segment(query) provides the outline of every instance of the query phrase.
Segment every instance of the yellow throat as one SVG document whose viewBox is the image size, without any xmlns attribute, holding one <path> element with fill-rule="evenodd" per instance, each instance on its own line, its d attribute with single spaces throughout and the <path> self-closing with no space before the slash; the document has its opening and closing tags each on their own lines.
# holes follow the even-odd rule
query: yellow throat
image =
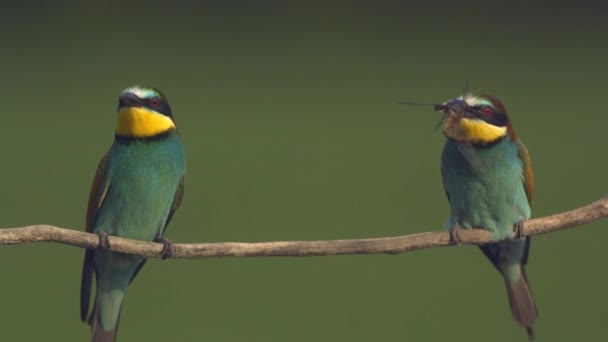
<svg viewBox="0 0 608 342">
<path fill-rule="evenodd" d="M 175 128 L 175 124 L 171 118 L 162 114 L 156 112 L 143 107 L 125 107 L 119 110 L 118 115 L 116 130 L 117 135 L 126 137 L 141 138 L 152 137 L 163 133 Z"/>
<path fill-rule="evenodd" d="M 456 122 L 448 122 L 444 131 L 447 136 L 458 141 L 467 142 L 491 143 L 507 135 L 507 127 L 501 127 L 490 124 L 482 120 L 466 118 L 462 117 Z"/>
</svg>

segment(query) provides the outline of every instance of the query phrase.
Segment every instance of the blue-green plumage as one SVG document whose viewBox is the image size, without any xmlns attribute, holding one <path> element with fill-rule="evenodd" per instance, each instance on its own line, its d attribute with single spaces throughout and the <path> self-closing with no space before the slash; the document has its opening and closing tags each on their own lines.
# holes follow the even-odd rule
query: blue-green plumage
<svg viewBox="0 0 608 342">
<path fill-rule="evenodd" d="M 513 225 L 521 220 L 529 219 L 531 214 L 528 201 L 522 181 L 523 171 L 523 163 L 519 158 L 516 144 L 508 138 L 503 138 L 489 147 L 475 147 L 469 144 L 459 143 L 449 140 L 445 144 L 442 156 L 442 175 L 446 192 L 449 196 L 451 213 L 448 225 L 468 229 L 480 227 L 489 230 L 496 241 L 514 237 Z M 509 282 L 515 283 L 521 275 L 519 269 L 526 252 L 526 239 L 520 238 L 481 248 Z"/>
<path fill-rule="evenodd" d="M 183 148 L 169 112 L 162 114 L 154 111 L 160 101 L 168 107 L 164 96 L 153 88 L 130 88 L 128 92 L 121 95 L 121 102 L 119 115 L 128 116 L 119 121 L 115 140 L 105 157 L 100 162 L 90 195 L 87 217 L 87 231 L 146 241 L 160 239 L 171 217 L 181 202 L 185 169 L 185 160 Z M 92 324 L 92 341 L 115 341 L 121 306 L 128 286 L 145 262 L 143 257 L 99 249 L 86 251 L 84 264 L 81 291 L 81 318 L 86 320 L 93 272 L 96 279 L 96 291 L 93 310 L 88 321 Z M 142 115 L 167 115 L 169 122 L 159 116 L 156 121 L 142 121 Z M 138 98 L 137 89 L 146 89 L 149 98 Z M 123 134 L 134 131 L 132 136 Z"/>
<path fill-rule="evenodd" d="M 119 233 L 122 237 L 141 240 L 151 240 L 161 233 L 170 210 L 175 193 L 185 169 L 185 161 L 182 146 L 177 131 L 173 130 L 158 138 L 133 140 L 117 139 L 109 150 L 107 166 L 102 183 L 109 183 L 103 206 L 97 213 L 93 232 L 103 229 L 110 235 L 115 235 Z"/>
<path fill-rule="evenodd" d="M 522 181 L 523 173 L 523 163 L 519 158 L 516 144 L 508 138 L 503 138 L 490 146 L 479 147 L 469 144 L 447 140 L 442 155 L 442 175 L 446 191 L 450 196 L 451 211 L 450 218 L 450 225 L 456 224 L 463 228 L 469 228 L 482 227 L 492 232 L 496 239 L 512 237 L 513 224 L 519 220 L 530 218 L 530 207 Z"/>
<path fill-rule="evenodd" d="M 448 139 L 445 144 L 441 159 L 441 172 L 445 190 L 450 203 L 450 217 L 448 223 L 449 229 L 460 228 L 482 228 L 490 231 L 496 243 L 481 246 L 481 249 L 504 278 L 509 296 L 512 312 L 516 321 L 527 329 L 530 340 L 534 338 L 533 325 L 538 313 L 529 288 L 525 271 L 530 245 L 530 237 L 522 238 L 515 235 L 520 223 L 530 218 L 531 214 L 530 202 L 532 197 L 532 175 L 530 159 L 524 146 L 515 134 L 503 105 L 496 98 L 486 95 L 469 94 L 436 107 L 446 114 L 444 132 Z"/>
</svg>

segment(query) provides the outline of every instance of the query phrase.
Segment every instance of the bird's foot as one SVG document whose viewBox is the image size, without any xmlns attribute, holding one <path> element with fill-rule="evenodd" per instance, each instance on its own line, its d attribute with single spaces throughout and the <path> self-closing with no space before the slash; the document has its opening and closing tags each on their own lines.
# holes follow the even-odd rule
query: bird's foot
<svg viewBox="0 0 608 342">
<path fill-rule="evenodd" d="M 107 250 L 110 248 L 109 237 L 108 233 L 103 230 L 99 230 L 97 233 L 99 240 L 98 249 Z"/>
<path fill-rule="evenodd" d="M 461 245 L 462 240 L 461 239 L 459 233 L 459 229 L 457 225 L 452 225 L 449 230 L 450 240 L 450 244 L 457 245 Z"/>
<path fill-rule="evenodd" d="M 164 260 L 171 257 L 172 255 L 172 242 L 171 240 L 158 236 L 154 241 L 158 243 L 162 243 L 163 247 L 160 254 L 161 254 L 161 259 Z"/>
<path fill-rule="evenodd" d="M 515 239 L 516 238 L 522 238 L 525 236 L 524 233 L 524 220 L 522 219 L 518 220 L 513 226 L 513 231 Z"/>
</svg>

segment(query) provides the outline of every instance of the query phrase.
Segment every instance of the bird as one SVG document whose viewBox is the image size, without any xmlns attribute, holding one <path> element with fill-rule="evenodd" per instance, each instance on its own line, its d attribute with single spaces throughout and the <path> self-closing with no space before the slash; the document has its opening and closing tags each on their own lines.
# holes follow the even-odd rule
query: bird
<svg viewBox="0 0 608 342">
<path fill-rule="evenodd" d="M 434 110 L 443 113 L 443 132 L 446 138 L 441 157 L 441 172 L 444 189 L 450 205 L 450 216 L 447 223 L 452 243 L 459 243 L 458 229 L 482 228 L 491 232 L 493 242 L 479 247 L 504 278 L 513 319 L 526 330 L 529 341 L 534 340 L 534 324 L 538 316 L 538 310 L 533 298 L 525 268 L 528 261 L 531 238 L 523 236 L 523 222 L 530 218 L 534 183 L 531 159 L 528 150 L 516 134 L 504 104 L 496 97 L 486 94 L 467 92 L 461 96 L 436 105 Z"/>
<path fill-rule="evenodd" d="M 122 91 L 119 96 L 117 121 L 113 143 L 98 165 L 89 196 L 86 218 L 86 231 L 100 235 L 99 248 L 85 250 L 80 293 L 80 318 L 91 326 L 91 341 L 96 342 L 116 341 L 122 303 L 128 287 L 146 262 L 146 257 L 109 251 L 108 235 L 146 241 L 163 242 L 163 258 L 170 256 L 172 242 L 161 237 L 181 203 L 184 191 L 184 178 L 186 167 L 184 151 L 168 101 L 160 90 L 147 86 L 133 86 Z M 89 308 L 93 277 L 95 277 L 96 290 L 91 313 Z"/>
</svg>

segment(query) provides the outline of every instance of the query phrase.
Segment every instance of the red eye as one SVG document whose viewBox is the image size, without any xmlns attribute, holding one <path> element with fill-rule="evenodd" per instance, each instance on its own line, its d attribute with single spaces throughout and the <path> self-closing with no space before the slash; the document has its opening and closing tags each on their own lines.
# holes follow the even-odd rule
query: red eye
<svg viewBox="0 0 608 342">
<path fill-rule="evenodd" d="M 488 116 L 492 114 L 493 112 L 493 111 L 492 107 L 488 106 L 482 106 L 481 109 L 481 113 Z"/>
<path fill-rule="evenodd" d="M 159 98 L 155 97 L 150 100 L 150 102 L 151 106 L 156 107 L 160 104 L 160 102 Z"/>
</svg>

